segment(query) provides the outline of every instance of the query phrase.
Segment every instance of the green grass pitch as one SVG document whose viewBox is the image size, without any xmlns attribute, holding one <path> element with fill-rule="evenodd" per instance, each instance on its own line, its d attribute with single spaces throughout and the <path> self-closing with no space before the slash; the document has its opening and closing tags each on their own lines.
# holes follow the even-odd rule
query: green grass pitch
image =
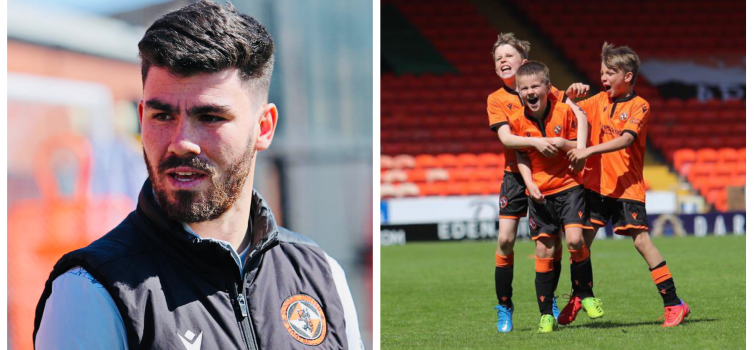
<svg viewBox="0 0 754 350">
<path fill-rule="evenodd" d="M 500 334 L 495 329 L 494 241 L 419 243 L 381 248 L 381 349 L 538 349 L 745 349 L 745 236 L 708 236 L 710 237 L 656 238 L 652 240 L 667 261 L 679 294 L 690 306 L 691 313 L 681 326 L 669 329 L 662 328 L 663 305 L 644 260 L 635 250 L 630 239 L 595 241 L 592 250 L 595 287 L 595 294 L 604 301 L 605 317 L 590 321 L 583 310 L 572 325 L 559 328 L 552 334 L 536 334 L 539 316 L 534 289 L 534 242 L 519 240 L 516 245 L 513 300 L 515 304 L 514 329 L 510 334 Z M 557 295 L 571 292 L 567 250 L 563 259 L 564 264 Z M 558 305 L 563 308 L 568 300 L 559 297 Z"/>
</svg>

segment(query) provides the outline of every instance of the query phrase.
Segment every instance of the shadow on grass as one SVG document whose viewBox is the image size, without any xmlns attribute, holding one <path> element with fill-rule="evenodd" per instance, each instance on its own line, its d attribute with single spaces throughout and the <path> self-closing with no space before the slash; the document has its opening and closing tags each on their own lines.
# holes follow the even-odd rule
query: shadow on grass
<svg viewBox="0 0 754 350">
<path fill-rule="evenodd" d="M 571 326 L 562 326 L 562 329 L 566 329 L 570 328 L 574 329 L 583 328 L 592 328 L 603 329 L 614 328 L 633 327 L 649 325 L 661 325 L 661 321 L 651 321 L 637 322 L 625 323 L 621 322 L 601 321 L 596 321 L 588 323 Z M 694 318 L 684 320 L 682 324 L 685 324 L 701 322 L 716 322 L 719 320 L 715 318 Z"/>
</svg>

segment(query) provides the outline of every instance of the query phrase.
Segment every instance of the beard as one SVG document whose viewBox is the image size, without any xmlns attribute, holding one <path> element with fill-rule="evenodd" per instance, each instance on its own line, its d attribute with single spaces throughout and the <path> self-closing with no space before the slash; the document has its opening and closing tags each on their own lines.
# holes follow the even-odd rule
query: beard
<svg viewBox="0 0 754 350">
<path fill-rule="evenodd" d="M 252 146 L 252 138 L 249 138 L 243 154 L 225 169 L 219 169 L 197 155 L 193 155 L 186 157 L 171 156 L 161 161 L 156 171 L 152 166 L 144 149 L 144 157 L 150 181 L 159 207 L 169 219 L 189 223 L 203 222 L 216 219 L 229 210 L 240 196 L 243 187 L 249 174 L 256 151 Z M 207 173 L 210 181 L 210 188 L 203 190 L 182 190 L 172 191 L 172 201 L 170 192 L 158 174 L 169 176 L 165 171 L 180 166 L 186 166 Z"/>
</svg>

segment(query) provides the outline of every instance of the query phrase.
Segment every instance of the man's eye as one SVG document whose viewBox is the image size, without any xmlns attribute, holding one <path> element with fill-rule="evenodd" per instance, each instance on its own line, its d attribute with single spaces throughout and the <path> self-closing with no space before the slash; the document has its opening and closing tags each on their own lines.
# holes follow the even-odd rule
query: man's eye
<svg viewBox="0 0 754 350">
<path fill-rule="evenodd" d="M 158 113 L 153 116 L 153 118 L 159 121 L 166 121 L 171 119 L 170 115 L 169 115 L 166 113 Z"/>
<path fill-rule="evenodd" d="M 210 115 L 204 115 L 200 117 L 200 119 L 203 123 L 204 122 L 214 123 L 224 121 L 225 119 L 221 117 Z"/>
</svg>

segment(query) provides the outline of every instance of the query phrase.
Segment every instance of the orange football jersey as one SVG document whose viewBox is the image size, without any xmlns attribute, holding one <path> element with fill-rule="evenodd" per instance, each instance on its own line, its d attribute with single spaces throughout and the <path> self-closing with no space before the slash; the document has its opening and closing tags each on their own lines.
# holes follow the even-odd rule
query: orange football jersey
<svg viewBox="0 0 754 350">
<path fill-rule="evenodd" d="M 487 109 L 489 121 L 489 127 L 493 132 L 497 133 L 499 127 L 509 123 L 510 116 L 524 108 L 523 103 L 517 91 L 509 88 L 503 84 L 503 87 L 488 96 L 487 105 Z M 505 149 L 505 171 L 510 172 L 518 172 L 516 164 L 516 157 L 515 150 L 511 149 Z M 564 92 L 557 89 L 553 86 L 549 92 L 548 99 L 555 101 L 565 100 L 565 96 Z"/>
<path fill-rule="evenodd" d="M 624 133 L 630 133 L 634 136 L 635 140 L 628 148 L 614 152 L 593 156 L 587 159 L 584 171 L 585 187 L 608 197 L 645 202 L 645 186 L 643 178 L 643 169 L 646 146 L 647 125 L 649 110 L 649 103 L 634 93 L 630 96 L 613 100 L 609 98 L 606 91 L 598 94 L 577 104 L 586 111 L 590 125 L 590 136 L 588 142 L 588 147 L 610 141 L 619 137 Z"/>
<path fill-rule="evenodd" d="M 524 137 L 559 137 L 569 140 L 577 140 L 577 120 L 573 111 L 567 104 L 548 100 L 544 118 L 540 120 L 528 114 L 523 108 L 511 117 L 509 124 L 513 134 Z M 518 151 L 527 155 L 530 161 L 533 182 L 537 185 L 542 195 L 551 195 L 576 186 L 580 184 L 579 175 L 572 172 L 569 168 L 570 163 L 562 151 L 553 157 L 546 157 L 534 148 L 530 147 Z"/>
</svg>

